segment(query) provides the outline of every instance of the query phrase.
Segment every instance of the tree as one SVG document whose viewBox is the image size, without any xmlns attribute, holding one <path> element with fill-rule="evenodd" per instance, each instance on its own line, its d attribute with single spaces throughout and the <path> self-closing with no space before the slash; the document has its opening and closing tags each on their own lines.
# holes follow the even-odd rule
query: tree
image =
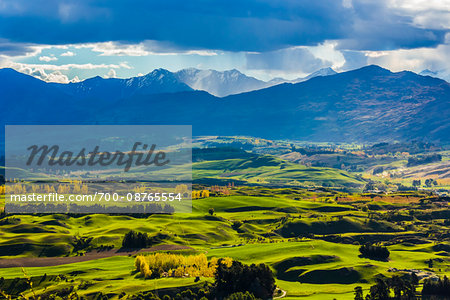
<svg viewBox="0 0 450 300">
<path fill-rule="evenodd" d="M 362 257 L 379 260 L 387 260 L 389 257 L 390 253 L 388 249 L 386 247 L 367 244 L 366 245 L 362 245 L 359 249 L 360 252 Z"/>
<path fill-rule="evenodd" d="M 368 295 L 367 294 L 365 300 L 379 300 L 396 299 L 400 300 L 407 299 L 416 299 L 416 288 L 414 284 L 414 278 L 412 275 L 410 279 L 411 280 L 403 279 L 395 274 L 393 277 L 385 280 L 381 279 L 380 278 L 376 279 L 376 284 L 370 287 L 370 291 Z M 363 299 L 362 290 L 363 289 L 359 290 L 360 286 L 355 289 L 355 299 L 359 300 Z M 391 290 L 394 292 L 394 298 L 390 297 Z"/>
<path fill-rule="evenodd" d="M 393 289 L 395 298 L 397 299 L 401 299 L 402 292 L 405 288 L 405 286 L 403 280 L 401 280 L 399 276 L 395 275 L 389 280 L 389 287 L 391 287 Z"/>
<path fill-rule="evenodd" d="M 243 292 L 241 293 L 247 292 L 252 293 L 256 298 L 267 299 L 272 298 L 275 287 L 275 282 L 273 274 L 269 267 L 264 264 L 255 265 L 255 264 L 250 265 L 245 265 L 238 261 L 233 261 L 229 267 L 220 260 L 215 275 L 215 291 L 218 298 L 223 298 L 234 293 Z"/>
<path fill-rule="evenodd" d="M 363 190 L 365 192 L 366 192 L 370 191 L 375 190 L 376 186 L 375 187 L 375 182 L 374 182 L 371 180 L 369 180 L 369 181 L 365 186 Z"/>
<path fill-rule="evenodd" d="M 122 241 L 122 246 L 125 248 L 143 248 L 151 244 L 152 240 L 148 235 L 147 233 L 136 232 L 132 230 L 125 234 L 125 235 Z"/>
<path fill-rule="evenodd" d="M 371 300 L 384 300 L 389 299 L 389 289 L 385 282 L 381 279 L 378 278 L 376 279 L 377 283 L 370 288 L 370 292 L 367 298 Z"/>
<path fill-rule="evenodd" d="M 442 296 L 444 297 L 440 297 L 444 299 L 450 295 L 450 282 L 446 275 L 445 277 L 444 275 L 443 279 L 439 278 L 437 282 L 435 282 L 427 278 L 424 282 L 422 292 L 422 296 L 427 296 L 431 295 L 436 296 Z"/>
<path fill-rule="evenodd" d="M 374 175 L 378 174 L 383 173 L 384 169 L 382 166 L 377 166 L 379 167 L 375 167 L 373 170 L 373 175 Z"/>
<path fill-rule="evenodd" d="M 411 283 L 415 286 L 417 286 L 419 283 L 419 279 L 417 275 L 415 275 L 417 274 L 413 272 L 412 274 L 411 272 Z"/>
<path fill-rule="evenodd" d="M 363 295 L 363 291 L 361 286 L 357 286 L 357 288 L 356 286 L 354 290 L 355 296 L 354 300 L 364 300 Z"/>
<path fill-rule="evenodd" d="M 215 208 L 209 208 L 209 210 L 208 211 L 211 216 L 214 215 L 215 210 L 213 209 Z"/>
<path fill-rule="evenodd" d="M 179 184 L 181 185 L 177 185 L 175 188 L 175 193 L 179 193 L 183 194 L 188 192 L 188 188 L 187 185 L 183 184 Z"/>
</svg>

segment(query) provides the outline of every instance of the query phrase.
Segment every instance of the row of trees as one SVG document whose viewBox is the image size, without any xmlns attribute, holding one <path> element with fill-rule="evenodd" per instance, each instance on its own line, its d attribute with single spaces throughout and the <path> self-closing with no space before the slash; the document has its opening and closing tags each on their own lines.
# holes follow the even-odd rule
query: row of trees
<svg viewBox="0 0 450 300">
<path fill-rule="evenodd" d="M 140 273 L 145 278 L 158 278 L 166 276 L 175 277 L 214 277 L 218 265 L 221 264 L 228 267 L 232 265 L 232 258 L 226 258 L 219 260 L 216 258 L 211 258 L 209 263 L 205 254 L 193 255 L 186 256 L 178 254 L 162 253 L 158 253 L 150 255 L 137 255 L 135 262 L 136 271 Z"/>
<path fill-rule="evenodd" d="M 417 166 L 418 165 L 425 164 L 442 161 L 442 156 L 439 154 L 430 154 L 432 155 L 427 155 L 415 157 L 411 157 L 409 158 L 407 163 L 407 167 Z"/>
<path fill-rule="evenodd" d="M 192 191 L 192 199 L 206 198 L 210 196 L 210 191 L 208 190 L 199 190 L 197 191 Z"/>
<path fill-rule="evenodd" d="M 199 299 L 203 300 L 210 299 L 241 300 L 272 299 L 275 289 L 275 280 L 272 272 L 268 266 L 264 264 L 258 264 L 246 265 L 238 261 L 222 258 L 218 260 L 211 259 L 208 265 L 217 264 L 213 275 L 216 281 L 211 285 L 205 284 L 204 287 L 196 291 L 186 290 L 176 295 L 172 298 L 167 295 L 163 296 L 162 300 L 180 299 Z M 178 265 L 180 259 L 188 265 L 193 266 L 195 260 L 195 265 L 205 265 L 206 261 L 206 256 L 198 256 L 189 262 L 189 257 L 184 258 L 172 257 L 168 254 L 160 254 L 160 259 L 157 264 L 162 269 L 164 264 L 169 264 L 174 268 L 174 260 Z M 147 299 L 151 299 L 158 300 L 159 298 L 153 295 L 147 293 L 131 298 L 140 300 Z M 137 256 L 136 265 L 146 263 L 145 257 Z M 212 269 L 210 265 L 208 268 Z"/>
<path fill-rule="evenodd" d="M 376 279 L 376 284 L 370 287 L 369 292 L 364 299 L 363 288 L 359 286 L 355 288 L 355 300 L 369 300 L 408 299 L 416 299 L 416 288 L 419 284 L 419 280 L 415 273 L 411 273 L 411 275 L 402 278 L 396 275 L 390 278 L 384 280 L 382 279 Z M 450 281 L 445 275 L 442 280 L 440 277 L 438 280 L 425 279 L 423 284 L 422 295 L 422 299 L 448 299 L 450 295 Z"/>
<path fill-rule="evenodd" d="M 18 181 L 12 181 L 16 184 L 4 185 L 0 185 L 0 194 L 9 193 L 20 194 L 24 194 L 28 192 L 37 193 L 49 193 L 70 194 L 88 194 L 88 186 L 81 181 L 77 181 L 73 180 L 63 184 L 63 183 L 51 185 L 52 184 L 33 184 L 27 185 L 23 184 Z M 199 191 L 192 191 L 192 197 L 200 198 L 209 197 L 209 190 L 203 190 Z M 175 193 L 179 193 L 183 195 L 188 192 L 188 187 L 184 184 L 180 184 L 175 187 Z M 133 193 L 144 193 L 149 191 L 149 187 L 144 185 L 140 185 L 133 188 Z"/>
<path fill-rule="evenodd" d="M 411 273 L 411 275 L 409 279 L 402 278 L 396 275 L 390 278 L 384 280 L 379 278 L 376 279 L 376 284 L 370 287 L 369 293 L 364 297 L 362 287 L 359 286 L 355 288 L 355 300 L 378 300 L 399 299 L 397 300 L 406 299 L 416 299 L 416 286 L 418 285 L 419 281 L 415 273 Z M 390 295 L 393 294 L 393 297 Z"/>
<path fill-rule="evenodd" d="M 96 204 L 86 205 L 78 205 L 77 203 L 67 202 L 60 202 L 56 204 L 51 203 L 33 202 L 28 202 L 27 205 L 11 203 L 7 203 L 9 212 L 32 213 L 59 213 L 80 214 L 85 214 L 100 213 L 133 215 L 133 217 L 142 218 L 147 217 L 151 214 L 159 213 L 166 214 L 172 214 L 176 211 L 172 205 L 161 203 L 136 204 L 124 205 L 120 206 L 111 204 L 111 205 Z"/>
<path fill-rule="evenodd" d="M 211 258 L 209 262 L 205 254 L 193 255 L 186 256 L 178 254 L 162 253 L 157 253 L 150 255 L 137 255 L 135 262 L 136 271 L 144 278 L 158 278 L 163 276 L 180 277 L 215 277 L 215 283 L 208 293 L 208 299 L 252 299 L 256 298 L 265 299 L 272 298 L 276 286 L 273 274 L 269 267 L 264 264 L 258 264 L 247 265 L 229 258 Z"/>
<path fill-rule="evenodd" d="M 166 294 L 161 298 L 151 292 L 143 292 L 133 296 L 129 299 L 134 300 L 178 300 L 195 299 L 206 300 L 210 299 L 214 299 L 209 292 L 202 289 L 198 291 L 192 291 L 191 288 L 178 293 L 173 297 Z M 257 300 L 254 295 L 248 292 L 240 292 L 234 293 L 223 299 L 225 300 Z"/>
<path fill-rule="evenodd" d="M 38 193 L 48 193 L 71 194 L 81 194 L 85 195 L 88 194 L 88 186 L 84 184 L 80 183 L 70 184 L 62 184 L 56 185 L 44 184 L 40 185 L 36 184 L 32 184 L 28 185 L 18 183 L 13 185 L 0 186 L 0 194 L 6 193 L 9 194 L 15 194 Z"/>
<path fill-rule="evenodd" d="M 437 186 L 438 184 L 438 183 L 435 179 L 429 178 L 425 180 L 424 184 L 428 187 L 432 187 L 432 185 Z M 420 179 L 418 180 L 414 180 L 412 181 L 412 185 L 415 187 L 419 187 L 423 184 L 422 183 Z"/>
<path fill-rule="evenodd" d="M 426 295 L 427 297 L 432 296 L 439 296 L 435 298 L 446 298 L 450 297 L 450 282 L 447 276 L 444 276 L 442 280 L 440 277 L 437 281 L 433 281 L 429 279 L 425 279 L 425 280 L 423 284 L 422 295 L 425 299 Z"/>
</svg>

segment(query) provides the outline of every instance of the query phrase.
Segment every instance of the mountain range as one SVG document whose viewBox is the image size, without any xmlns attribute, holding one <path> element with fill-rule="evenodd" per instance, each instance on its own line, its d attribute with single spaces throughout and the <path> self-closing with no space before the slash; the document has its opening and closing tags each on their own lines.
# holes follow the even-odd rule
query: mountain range
<svg viewBox="0 0 450 300">
<path fill-rule="evenodd" d="M 53 83 L 49 83 L 53 86 L 72 97 L 79 99 L 99 99 L 111 101 L 130 97 L 136 95 L 147 95 L 165 93 L 174 93 L 184 91 L 193 91 L 193 89 L 179 79 L 177 75 L 165 69 L 156 69 L 144 76 L 134 77 L 125 79 L 113 78 L 103 78 L 98 76 L 79 82 L 65 84 Z"/>
<path fill-rule="evenodd" d="M 203 90 L 215 96 L 222 97 L 261 89 L 284 83 L 296 83 L 308 80 L 315 77 L 322 76 L 327 76 L 337 74 L 332 68 L 324 68 L 314 72 L 305 77 L 299 78 L 292 80 L 287 80 L 283 78 L 275 78 L 269 81 L 262 81 L 244 74 L 235 69 L 221 72 L 214 70 L 201 70 L 193 68 L 181 70 L 175 73 L 176 76 L 179 80 L 195 90 Z"/>
<path fill-rule="evenodd" d="M 184 91 L 201 90 L 218 97 L 222 97 L 261 89 L 283 83 L 295 83 L 307 80 L 314 77 L 321 76 L 326 76 L 336 74 L 336 72 L 330 68 L 321 69 L 303 78 L 299 78 L 292 80 L 288 80 L 280 78 L 269 81 L 263 81 L 246 75 L 235 69 L 226 71 L 206 70 L 201 70 L 193 68 L 178 71 L 173 73 L 164 69 L 156 69 L 146 75 L 124 79 L 95 77 L 79 82 L 73 82 L 63 85 L 51 83 L 58 86 L 66 93 L 73 96 L 83 98 L 102 98 L 117 99 L 126 98 L 135 94 L 143 94 L 143 95 Z"/>
<path fill-rule="evenodd" d="M 219 97 L 198 89 L 213 88 L 210 78 L 219 78 L 237 91 L 244 86 L 257 88 L 258 82 L 234 70 L 228 72 L 202 71 L 191 69 L 173 73 L 163 69 L 157 69 L 144 76 L 126 79 L 105 79 L 96 77 L 77 83 L 64 84 L 48 83 L 10 69 L 0 69 L 0 98 L 2 124 L 192 124 L 194 135 L 248 135 L 276 139 L 290 139 L 314 141 L 351 142 L 405 141 L 415 139 L 445 142 L 450 142 L 450 126 L 448 120 L 450 113 L 450 85 L 446 81 L 405 71 L 395 73 L 373 65 L 354 70 L 335 74 L 329 70 L 321 75 L 295 83 L 288 82 L 248 92 Z M 220 85 L 215 85 L 216 93 L 222 93 Z"/>
</svg>

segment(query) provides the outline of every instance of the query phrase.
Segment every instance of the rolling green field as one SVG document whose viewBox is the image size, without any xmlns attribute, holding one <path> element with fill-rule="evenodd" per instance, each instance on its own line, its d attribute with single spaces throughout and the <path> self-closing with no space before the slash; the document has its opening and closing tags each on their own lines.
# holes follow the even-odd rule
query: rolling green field
<svg viewBox="0 0 450 300">
<path fill-rule="evenodd" d="M 238 182 L 242 184 L 273 186 L 325 186 L 357 190 L 362 188 L 364 181 L 345 171 L 331 168 L 315 167 L 309 167 L 284 160 L 272 155 L 253 154 L 240 150 L 225 148 L 221 150 L 216 150 L 211 153 L 204 149 L 196 149 L 192 165 L 178 165 L 171 168 L 151 169 L 144 167 L 135 168 L 127 174 L 127 179 L 158 178 L 165 178 L 167 174 L 175 174 L 183 178 L 189 178 L 188 174 L 192 173 L 193 183 L 214 184 L 223 184 L 229 182 Z M 48 175 L 39 173 L 35 174 L 18 168 L 12 168 L 8 170 L 9 179 L 22 178 L 29 180 L 49 180 Z M 94 177 L 98 176 L 109 176 L 113 177 L 117 175 L 118 170 L 106 170 L 101 173 L 89 174 Z M 5 171 L 5 167 L 0 167 L 1 172 Z"/>
<path fill-rule="evenodd" d="M 21 215 L 9 216 L 2 219 L 0 253 L 2 259 L 16 259 L 20 257 L 73 256 L 73 244 L 75 237 L 93 237 L 90 248 L 95 252 L 102 244 L 120 248 L 123 235 L 131 229 L 157 237 L 155 244 L 177 244 L 192 247 L 188 252 L 204 253 L 209 257 L 229 257 L 247 263 L 267 263 L 276 275 L 278 287 L 286 292 L 285 299 L 297 299 L 306 297 L 310 299 L 352 299 L 354 286 L 362 286 L 366 291 L 377 276 L 393 276 L 388 268 L 427 270 L 437 275 L 450 274 L 448 255 L 450 244 L 444 241 L 439 242 L 428 234 L 432 226 L 436 232 L 446 228 L 442 219 L 434 219 L 431 224 L 416 219 L 402 223 L 390 221 L 385 217 L 394 211 L 406 215 L 409 204 L 398 204 L 393 207 L 388 203 L 377 203 L 377 211 L 362 211 L 370 202 L 358 201 L 342 204 L 331 200 L 336 192 L 312 192 L 305 190 L 254 188 L 235 188 L 234 194 L 267 194 L 263 196 L 234 195 L 225 197 L 211 197 L 193 201 L 193 214 L 155 215 L 141 218 L 113 215 L 85 215 L 79 216 L 57 215 Z M 1 275 L 9 285 L 14 278 L 25 278 L 24 272 L 35 281 L 34 292 L 60 291 L 69 286 L 77 286 L 78 294 L 90 297 L 99 292 L 117 299 L 121 292 L 134 293 L 139 291 L 160 290 L 160 296 L 166 288 L 178 290 L 189 286 L 194 287 L 212 279 L 203 278 L 197 284 L 193 278 L 166 278 L 145 280 L 134 274 L 134 256 L 123 255 L 49 267 L 1 268 Z M 391 252 L 390 261 L 378 261 L 359 257 L 358 247 L 362 240 L 381 239 Z M 433 268 L 429 268 L 427 262 L 430 258 L 436 262 Z M 214 208 L 214 215 L 207 214 L 210 208 Z M 411 223 L 415 223 L 415 231 L 408 227 Z M 233 224 L 238 221 L 242 222 L 237 229 Z M 2 290 L 9 286 L 4 282 Z"/>
<path fill-rule="evenodd" d="M 214 278 L 168 277 L 145 279 L 136 272 L 135 259 L 138 252 L 148 254 L 152 251 L 171 252 L 185 255 L 203 253 L 210 259 L 228 257 L 246 264 L 267 264 L 274 274 L 277 288 L 274 298 L 295 299 L 354 299 L 354 288 L 360 286 L 366 294 L 377 279 L 390 278 L 395 275 L 407 277 L 414 273 L 420 278 L 419 294 L 424 280 L 450 275 L 450 243 L 448 198 L 436 192 L 447 179 L 438 179 L 440 185 L 418 189 L 409 187 L 411 179 L 386 177 L 373 172 L 378 167 L 391 171 L 403 168 L 408 161 L 403 154 L 384 153 L 393 149 L 415 151 L 416 145 L 381 145 L 382 149 L 355 145 L 342 145 L 338 148 L 329 144 L 314 146 L 256 139 L 231 139 L 222 141 L 206 139 L 199 141 L 198 147 L 214 143 L 225 144 L 224 148 L 194 149 L 192 170 L 194 191 L 209 190 L 211 196 L 192 200 L 192 213 L 123 215 L 105 214 L 2 214 L 0 218 L 0 292 L 17 297 L 49 299 L 50 295 L 58 295 L 63 299 L 73 292 L 88 299 L 125 299 L 141 292 L 151 291 L 160 297 L 167 294 L 172 297 L 188 289 L 195 291 L 214 284 Z M 124 236 L 131 230 L 147 234 L 152 248 L 131 249 L 123 247 Z M 378 260 L 361 257 L 359 247 L 366 243 L 386 247 L 391 252 L 388 260 Z M 253 147 L 252 152 L 227 147 L 229 141 Z M 434 163 L 407 169 L 412 170 L 435 169 Z M 446 165 L 448 152 L 441 152 L 445 159 L 435 165 Z M 182 175 L 190 171 L 190 167 L 183 166 L 178 170 Z M 146 171 L 142 168 L 135 176 L 144 176 Z M 2 207 L 6 198 L 2 194 L 0 201 Z M 121 183 L 121 189 L 127 189 L 126 183 Z"/>
<path fill-rule="evenodd" d="M 363 185 L 362 181 L 344 171 L 328 168 L 318 168 L 308 167 L 282 160 L 271 155 L 257 157 L 213 160 L 198 162 L 193 163 L 194 181 L 202 179 L 204 183 L 207 179 L 232 180 L 242 181 L 249 184 L 270 185 L 286 185 L 297 186 L 303 184 L 314 186 L 327 186 L 357 188 Z"/>
</svg>

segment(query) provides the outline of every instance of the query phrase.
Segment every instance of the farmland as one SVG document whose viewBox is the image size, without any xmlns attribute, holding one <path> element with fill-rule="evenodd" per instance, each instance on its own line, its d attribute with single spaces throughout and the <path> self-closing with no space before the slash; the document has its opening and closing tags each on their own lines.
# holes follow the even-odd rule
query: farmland
<svg viewBox="0 0 450 300">
<path fill-rule="evenodd" d="M 214 277 L 171 276 L 166 271 L 163 275 L 143 277 L 135 270 L 136 255 L 149 255 L 153 253 L 170 253 L 184 255 L 206 255 L 208 260 L 227 257 L 245 264 L 266 264 L 275 276 L 275 296 L 287 299 L 353 299 L 355 287 L 361 287 L 365 295 L 378 279 L 416 274 L 419 279 L 417 294 L 426 280 L 450 275 L 450 253 L 448 197 L 436 192 L 446 186 L 414 187 L 409 178 L 389 178 L 390 183 L 373 171 L 379 164 L 366 156 L 358 163 L 366 163 L 366 169 L 357 171 L 290 161 L 284 151 L 297 152 L 282 142 L 268 145 L 263 141 L 245 140 L 253 145 L 253 151 L 234 150 L 230 147 L 194 151 L 193 168 L 193 191 L 209 191 L 192 200 L 192 213 L 148 214 L 5 214 L 0 220 L 0 290 L 6 295 L 27 297 L 57 295 L 63 298 L 73 294 L 90 299 L 124 299 L 142 293 L 152 292 L 162 298 L 164 294 L 173 297 L 188 290 L 196 292 L 214 286 Z M 390 254 L 387 260 L 363 257 L 358 249 L 365 243 L 388 249 Z M 138 248 L 124 246 L 124 238 L 131 230 L 145 237 L 145 245 Z M 361 151 L 350 145 L 341 146 L 333 152 Z M 393 156 L 391 164 L 401 165 L 407 160 Z M 323 161 L 330 153 L 318 149 L 322 156 L 313 158 Z"/>
<path fill-rule="evenodd" d="M 416 269 L 442 276 L 450 273 L 449 261 L 447 257 L 450 245 L 447 241 L 448 228 L 445 224 L 447 208 L 441 208 L 439 200 L 424 193 L 408 194 L 409 198 L 429 199 L 429 201 L 402 203 L 388 199 L 371 199 L 370 195 L 340 194 L 333 192 L 313 192 L 301 189 L 244 188 L 232 188 L 232 195 L 193 200 L 193 214 L 156 215 L 140 218 L 112 215 L 88 215 L 78 216 L 56 215 L 21 215 L 9 216 L 2 219 L 2 241 L 0 248 L 2 259 L 16 259 L 20 257 L 61 257 L 74 256 L 74 240 L 80 237 L 92 237 L 89 247 L 82 251 L 101 251 L 102 247 L 109 246 L 120 248 L 123 235 L 131 229 L 156 237 L 154 245 L 186 245 L 192 250 L 171 250 L 180 253 L 204 253 L 209 257 L 229 257 L 247 263 L 267 263 L 276 274 L 278 287 L 286 292 L 286 299 L 307 296 L 320 298 L 327 294 L 330 298 L 352 299 L 354 287 L 361 286 L 367 290 L 377 276 L 391 276 L 390 269 Z M 1 288 L 7 290 L 13 278 L 24 278 L 23 272 L 40 283 L 33 286 L 37 292 L 62 290 L 69 285 L 78 287 L 79 294 L 89 296 L 100 292 L 118 298 L 119 291 L 131 292 L 155 290 L 166 288 L 180 290 L 188 286 L 199 285 L 191 278 L 176 278 L 142 279 L 134 273 L 134 253 L 120 255 L 49 267 L 7 268 L 0 270 L 5 280 Z M 358 245 L 368 241 L 377 241 L 388 247 L 392 254 L 389 261 L 377 261 L 359 257 Z M 411 218 L 411 212 L 416 210 L 421 213 Z M 430 259 L 435 263 L 431 269 L 428 263 Z M 209 208 L 214 208 L 214 214 L 210 215 Z M 9 293 L 19 292 L 12 288 Z M 205 277 L 202 282 L 212 280 Z M 80 290 L 84 284 L 89 287 Z"/>
</svg>

